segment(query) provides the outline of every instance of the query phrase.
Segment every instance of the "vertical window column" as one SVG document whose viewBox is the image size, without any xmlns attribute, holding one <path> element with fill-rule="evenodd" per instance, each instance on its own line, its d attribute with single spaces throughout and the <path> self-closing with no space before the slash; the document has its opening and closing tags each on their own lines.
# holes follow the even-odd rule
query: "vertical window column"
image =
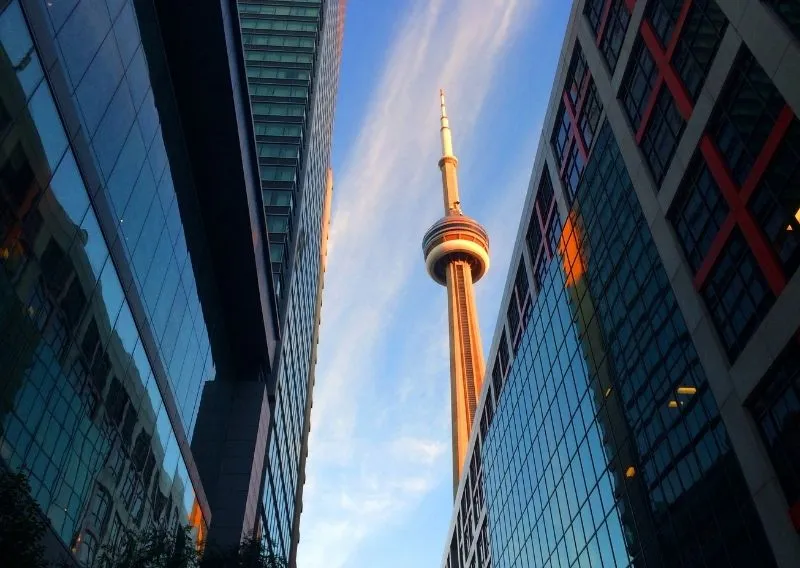
<svg viewBox="0 0 800 568">
<path fill-rule="evenodd" d="M 576 42 L 569 68 L 555 126 L 551 140 L 560 170 L 559 175 L 568 190 L 568 200 L 572 201 L 586 163 L 594 134 L 602 111 L 602 106 L 580 45 Z"/>
<path fill-rule="evenodd" d="M 727 20 L 714 0 L 655 0 L 648 5 L 648 10 L 640 26 L 640 36 L 631 59 L 620 95 L 635 135 L 635 140 L 641 148 L 657 187 L 661 184 L 673 157 L 684 128 L 693 111 L 693 107 L 715 56 L 727 26 Z"/>
<path fill-rule="evenodd" d="M 526 238 L 529 253 L 534 271 L 534 280 L 537 292 L 541 290 L 544 272 L 554 253 L 548 239 L 544 238 L 553 223 L 553 219 L 557 216 L 556 211 L 553 189 L 548 169 L 544 167 L 538 193 L 534 202 L 534 206 L 527 233 Z"/>
<path fill-rule="evenodd" d="M 747 49 L 742 48 L 694 158 L 677 194 L 669 216 L 687 258 L 695 271 L 694 287 L 703 296 L 731 361 L 737 358 L 800 263 L 800 194 L 794 189 L 800 176 L 800 123 Z"/>
<path fill-rule="evenodd" d="M 586 4 L 584 11 L 595 34 L 597 46 L 604 57 L 611 74 L 613 75 L 630 21 L 631 16 L 636 0 L 589 0 Z"/>
<path fill-rule="evenodd" d="M 514 284 L 507 311 L 507 317 L 509 329 L 512 337 L 512 346 L 514 354 L 516 355 L 522 336 L 526 326 L 530 307 L 530 301 L 528 277 L 524 262 L 521 258 L 517 271 Z"/>
<path fill-rule="evenodd" d="M 790 517 L 796 530 L 800 533 L 800 453 L 797 442 L 800 432 L 800 353 L 796 336 L 767 373 L 759 387 L 747 403 L 763 440 L 788 504 Z"/>
</svg>

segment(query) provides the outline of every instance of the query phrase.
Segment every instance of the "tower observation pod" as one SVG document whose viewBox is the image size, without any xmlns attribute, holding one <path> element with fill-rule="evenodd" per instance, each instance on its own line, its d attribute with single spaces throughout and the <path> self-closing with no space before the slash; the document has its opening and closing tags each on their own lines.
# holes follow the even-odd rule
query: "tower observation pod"
<svg viewBox="0 0 800 568">
<path fill-rule="evenodd" d="M 438 163 L 442 176 L 444 215 L 424 234 L 422 246 L 428 275 L 447 289 L 450 349 L 451 401 L 453 461 L 453 489 L 455 494 L 459 483 L 484 375 L 485 368 L 473 284 L 483 277 L 490 265 L 488 234 L 479 223 L 462 212 L 458 191 L 457 172 L 458 161 L 453 153 L 451 133 L 446 109 L 444 92 L 440 90 L 441 110 L 441 134 L 442 156 Z"/>
</svg>

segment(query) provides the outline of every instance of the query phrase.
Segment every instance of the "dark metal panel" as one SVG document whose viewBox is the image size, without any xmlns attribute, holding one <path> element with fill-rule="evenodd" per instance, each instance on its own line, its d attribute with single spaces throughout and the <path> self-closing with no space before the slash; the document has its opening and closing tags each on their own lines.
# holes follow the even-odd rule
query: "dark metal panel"
<svg viewBox="0 0 800 568">
<path fill-rule="evenodd" d="M 223 0 L 186 4 L 169 0 L 136 0 L 140 28 L 151 65 L 164 63 L 164 69 L 150 69 L 159 110 L 174 97 L 176 114 L 173 124 L 162 124 L 167 139 L 182 139 L 194 184 L 176 188 L 190 251 L 206 257 L 195 265 L 197 281 L 203 292 L 213 287 L 216 298 L 213 303 L 206 296 L 201 298 L 212 338 L 212 350 L 223 344 L 229 349 L 226 368 L 221 369 L 220 378 L 254 377 L 254 368 L 267 371 L 271 368 L 279 335 L 279 331 L 268 249 L 266 221 L 264 217 L 255 145 L 236 8 L 233 3 Z M 164 59 L 154 57 L 162 50 Z"/>
</svg>

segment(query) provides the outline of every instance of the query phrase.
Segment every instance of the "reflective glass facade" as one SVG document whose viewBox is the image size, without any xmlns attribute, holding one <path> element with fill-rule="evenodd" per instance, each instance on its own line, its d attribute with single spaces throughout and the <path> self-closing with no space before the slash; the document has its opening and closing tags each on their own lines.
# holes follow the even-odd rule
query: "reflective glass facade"
<svg viewBox="0 0 800 568">
<path fill-rule="evenodd" d="M 507 566 L 769 566 L 771 555 L 711 392 L 666 277 L 609 126 L 601 131 L 560 240 L 559 253 L 552 258 L 481 451 L 492 565 Z"/>
<path fill-rule="evenodd" d="M 688 118 L 710 68 L 728 24 L 726 17 L 714 0 L 651 0 L 648 4 L 619 96 L 623 102 L 631 125 L 635 132 L 635 140 L 642 150 L 654 181 L 660 186 L 674 155 Z"/>
<path fill-rule="evenodd" d="M 590 566 L 795 566 L 800 564 L 800 460 L 797 449 L 800 312 L 796 292 L 800 206 L 797 178 L 800 97 L 793 90 L 797 75 L 782 66 L 799 63 L 791 2 L 752 2 L 753 16 L 740 18 L 730 3 L 711 0 L 576 0 L 553 92 L 519 231 L 487 366 L 492 376 L 485 384 L 468 458 L 470 466 L 459 485 L 442 565 L 447 568 Z M 780 37 L 780 47 L 764 48 L 755 38 Z M 787 62 L 770 61 L 771 52 L 785 50 Z"/>
<path fill-rule="evenodd" d="M 176 200 L 171 173 L 133 2 L 116 0 L 43 3 L 15 0 L 0 10 L 0 358 L 0 455 L 5 466 L 28 473 L 34 496 L 60 538 L 82 562 L 90 562 L 100 546 L 115 543 L 124 529 L 192 523 L 201 538 L 206 525 L 188 471 L 188 449 L 202 383 L 214 377 L 215 368 Z"/>
<path fill-rule="evenodd" d="M 289 558 L 297 544 L 304 473 L 301 469 L 301 458 L 306 452 L 313 370 L 312 346 L 318 321 L 318 282 L 321 277 L 320 251 L 327 171 L 329 167 L 334 108 L 338 82 L 344 2 L 338 0 L 316 1 L 249 1 L 239 3 L 246 63 L 261 169 L 274 281 L 279 299 L 282 337 L 275 376 L 275 398 L 267 457 L 267 472 L 262 501 L 264 534 L 278 554 Z"/>
<path fill-rule="evenodd" d="M 800 222 L 796 217 L 800 204 L 800 195 L 796 194 L 797 159 L 800 148 L 800 122 L 747 47 L 743 46 L 739 52 L 714 113 L 710 119 L 690 171 L 679 188 L 679 199 L 672 211 L 672 221 L 687 257 L 692 257 L 696 281 L 731 360 L 735 361 L 759 326 L 800 263 Z M 737 215 L 734 211 L 741 203 L 743 211 Z"/>
<path fill-rule="evenodd" d="M 787 346 L 772 366 L 749 402 L 751 411 L 775 469 L 789 507 L 789 513 L 794 527 L 800 530 L 800 452 L 797 444 L 800 434 L 798 430 L 800 411 L 800 344 L 797 339 Z"/>
<path fill-rule="evenodd" d="M 310 96 L 324 19 L 322 0 L 287 2 L 262 1 L 258 2 L 239 2 L 239 9 L 249 88 L 258 149 L 262 185 L 267 216 L 273 277 L 276 294 L 280 299 L 290 281 L 288 274 L 293 241 L 300 218 L 300 191 L 312 101 Z"/>
</svg>

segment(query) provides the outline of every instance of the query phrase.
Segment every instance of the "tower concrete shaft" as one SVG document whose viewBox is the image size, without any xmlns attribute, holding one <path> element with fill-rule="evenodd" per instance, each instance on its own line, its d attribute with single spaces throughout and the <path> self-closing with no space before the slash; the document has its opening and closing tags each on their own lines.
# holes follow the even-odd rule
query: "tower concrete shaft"
<svg viewBox="0 0 800 568">
<path fill-rule="evenodd" d="M 464 465 L 474 416 L 481 390 L 485 367 L 476 305 L 475 301 L 471 266 L 466 260 L 455 260 L 448 263 L 447 270 L 447 286 L 450 346 L 451 401 L 454 493 L 456 491 Z"/>
<path fill-rule="evenodd" d="M 462 213 L 458 189 L 457 172 L 458 161 L 453 153 L 451 133 L 445 105 L 444 93 L 440 91 L 441 105 L 441 130 L 442 156 L 439 162 L 442 180 L 445 216 L 430 228 L 423 239 L 423 248 L 428 272 L 433 279 L 447 288 L 450 348 L 453 484 L 455 494 L 463 470 L 472 425 L 482 385 L 485 368 L 473 284 L 483 276 L 489 267 L 489 241 L 485 230 L 474 220 Z"/>
</svg>

